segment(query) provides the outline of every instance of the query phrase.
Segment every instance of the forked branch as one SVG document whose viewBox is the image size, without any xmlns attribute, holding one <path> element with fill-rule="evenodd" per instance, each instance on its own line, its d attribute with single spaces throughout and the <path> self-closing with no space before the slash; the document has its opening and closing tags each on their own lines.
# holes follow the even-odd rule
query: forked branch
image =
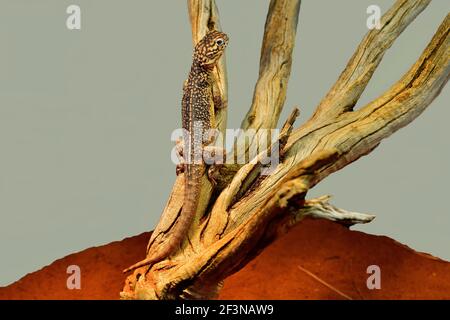
<svg viewBox="0 0 450 320">
<path fill-rule="evenodd" d="M 445 18 L 435 35 L 413 67 L 393 86 L 379 97 L 357 111 L 353 109 L 386 51 L 409 23 L 428 5 L 429 1 L 400 0 L 383 16 L 381 30 L 370 31 L 362 41 L 344 71 L 317 108 L 314 116 L 297 129 L 291 129 L 299 111 L 294 111 L 274 143 L 280 143 L 280 162 L 268 176 L 261 175 L 261 153 L 253 162 L 229 168 L 216 197 L 212 197 L 213 188 L 205 182 L 205 202 L 185 242 L 177 253 L 149 269 L 143 266 L 128 278 L 122 297 L 131 299 L 211 298 L 216 295 L 223 279 L 241 268 L 276 238 L 306 216 L 336 221 L 350 226 L 355 223 L 369 223 L 375 216 L 339 209 L 328 203 L 329 198 L 305 199 L 309 190 L 330 174 L 376 149 L 382 140 L 415 119 L 428 107 L 448 81 L 450 71 L 450 15 Z M 300 1 L 271 0 L 265 28 L 259 79 L 255 89 L 254 101 L 242 125 L 244 128 L 274 128 L 284 103 Z M 182 205 L 182 177 L 179 177 L 164 212 L 164 215 L 152 238 L 151 247 L 162 242 L 169 235 Z M 202 17 L 198 21 L 208 21 L 202 15 L 217 11 L 211 10 L 214 1 L 192 1 L 190 6 L 191 16 Z M 200 28 L 193 23 L 194 38 Z M 192 14 L 193 8 L 197 8 L 198 14 Z"/>
</svg>

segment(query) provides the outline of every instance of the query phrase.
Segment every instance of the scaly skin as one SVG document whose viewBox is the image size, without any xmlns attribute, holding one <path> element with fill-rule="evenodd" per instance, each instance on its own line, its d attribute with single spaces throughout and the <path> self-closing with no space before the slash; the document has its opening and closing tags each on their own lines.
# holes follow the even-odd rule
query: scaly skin
<svg viewBox="0 0 450 320">
<path fill-rule="evenodd" d="M 183 88 L 182 109 L 182 124 L 184 131 L 184 145 L 183 149 L 185 182 L 184 200 L 181 214 L 173 228 L 171 236 L 165 246 L 161 248 L 144 260 L 124 270 L 126 272 L 147 265 L 152 265 L 164 259 L 174 252 L 185 238 L 196 214 L 201 190 L 201 180 L 206 168 L 202 156 L 204 143 L 203 139 L 206 133 L 215 126 L 214 115 L 214 102 L 211 73 L 216 63 L 221 57 L 229 39 L 226 34 L 214 30 L 208 32 L 196 46 L 194 51 L 192 67 Z"/>
</svg>

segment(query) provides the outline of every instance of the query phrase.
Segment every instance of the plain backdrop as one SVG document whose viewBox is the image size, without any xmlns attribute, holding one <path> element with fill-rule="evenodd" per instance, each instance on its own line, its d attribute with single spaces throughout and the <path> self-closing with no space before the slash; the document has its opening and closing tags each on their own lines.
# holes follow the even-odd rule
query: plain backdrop
<svg viewBox="0 0 450 320">
<path fill-rule="evenodd" d="M 155 226 L 175 178 L 175 166 L 170 160 L 170 133 L 180 126 L 180 104 L 182 84 L 190 67 L 192 46 L 185 1 L 141 0 L 71 0 L 0 0 L 0 285 L 6 285 L 62 256 L 93 246 L 99 245 L 150 230 Z M 377 214 L 372 224 L 353 227 L 364 232 L 389 236 L 417 250 L 426 252 L 450 260 L 450 218 L 448 201 L 449 161 L 449 89 L 445 87 L 441 94 L 417 120 L 384 142 L 373 152 L 323 181 L 310 193 L 310 197 L 325 194 L 334 194 L 333 203 L 346 209 Z M 301 7 L 292 71 L 283 121 L 294 105 L 302 108 L 301 122 L 308 118 L 320 100 L 334 82 L 366 32 L 366 8 L 373 3 L 379 5 L 384 13 L 394 1 L 380 0 L 303 0 Z M 217 0 L 222 26 L 231 39 L 226 55 L 229 75 L 229 128 L 237 128 L 250 105 L 258 70 L 260 47 L 268 0 Z M 362 106 L 378 96 L 404 74 L 419 56 L 450 9 L 448 0 L 435 0 L 406 30 L 387 53 L 357 106 Z M 66 28 L 66 9 L 71 3 L 81 6 L 82 29 L 71 31 Z"/>
</svg>

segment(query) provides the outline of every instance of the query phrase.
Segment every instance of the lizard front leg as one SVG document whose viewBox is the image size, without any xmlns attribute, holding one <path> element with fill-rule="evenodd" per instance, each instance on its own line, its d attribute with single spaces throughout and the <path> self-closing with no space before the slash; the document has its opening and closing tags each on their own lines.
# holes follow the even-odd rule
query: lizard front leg
<svg viewBox="0 0 450 320">
<path fill-rule="evenodd" d="M 175 145 L 176 150 L 176 154 L 180 162 L 176 165 L 176 174 L 177 176 L 182 173 L 184 172 L 185 168 L 184 149 L 184 143 L 182 139 L 178 139 L 177 141 L 176 139 L 176 147 Z"/>
<path fill-rule="evenodd" d="M 222 109 L 227 107 L 227 103 L 224 101 L 223 101 L 221 93 L 217 83 L 215 82 L 214 82 L 211 89 L 213 101 L 214 109 L 217 110 Z"/>
<path fill-rule="evenodd" d="M 208 179 L 212 184 L 213 186 L 217 186 L 218 182 L 217 181 L 220 176 L 220 169 L 223 164 L 214 164 L 216 165 L 211 165 L 208 169 L 207 173 Z"/>
</svg>

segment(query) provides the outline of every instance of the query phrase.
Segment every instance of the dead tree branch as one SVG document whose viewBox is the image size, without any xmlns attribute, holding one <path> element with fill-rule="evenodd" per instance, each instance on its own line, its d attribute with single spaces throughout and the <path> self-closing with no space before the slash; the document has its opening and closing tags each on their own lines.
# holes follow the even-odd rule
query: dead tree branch
<svg viewBox="0 0 450 320">
<path fill-rule="evenodd" d="M 285 101 L 288 82 L 290 76 L 292 61 L 292 54 L 294 47 L 300 7 L 300 0 L 285 0 L 281 1 L 271 1 L 266 21 L 260 59 L 259 76 L 255 87 L 252 104 L 250 109 L 245 117 L 241 126 L 244 129 L 268 129 L 276 127 Z"/>
<path fill-rule="evenodd" d="M 324 178 L 374 150 L 381 141 L 416 118 L 426 109 L 447 83 L 450 72 L 450 14 L 446 17 L 419 59 L 403 77 L 381 96 L 358 110 L 353 109 L 386 51 L 405 28 L 427 5 L 429 1 L 398 0 L 383 17 L 381 30 L 370 31 L 364 38 L 338 80 L 318 106 L 314 115 L 300 127 L 293 131 L 292 124 L 299 112 L 294 111 L 275 142 L 280 144 L 281 161 L 269 176 L 260 175 L 262 153 L 253 161 L 230 169 L 217 198 L 211 199 L 212 188 L 206 181 L 202 208 L 185 242 L 177 253 L 154 266 L 141 268 L 128 278 L 122 294 L 122 298 L 141 299 L 211 298 L 215 296 L 224 278 L 240 269 L 276 238 L 306 216 L 337 221 L 347 225 L 370 222 L 375 216 L 338 209 L 328 203 L 328 197 L 306 200 L 306 193 Z M 284 101 L 291 62 L 291 58 L 300 1 L 272 0 L 267 17 L 261 60 L 260 74 L 252 106 L 243 123 L 244 128 L 271 128 L 275 126 Z M 150 248 L 169 235 L 182 205 L 182 182 L 178 178 L 160 223 L 155 231 Z M 206 1 L 191 1 L 190 11 L 194 7 L 207 13 L 216 12 L 198 3 L 214 3 Z M 201 30 L 193 24 L 193 30 Z M 198 20 L 209 21 L 205 17 Z"/>
</svg>

